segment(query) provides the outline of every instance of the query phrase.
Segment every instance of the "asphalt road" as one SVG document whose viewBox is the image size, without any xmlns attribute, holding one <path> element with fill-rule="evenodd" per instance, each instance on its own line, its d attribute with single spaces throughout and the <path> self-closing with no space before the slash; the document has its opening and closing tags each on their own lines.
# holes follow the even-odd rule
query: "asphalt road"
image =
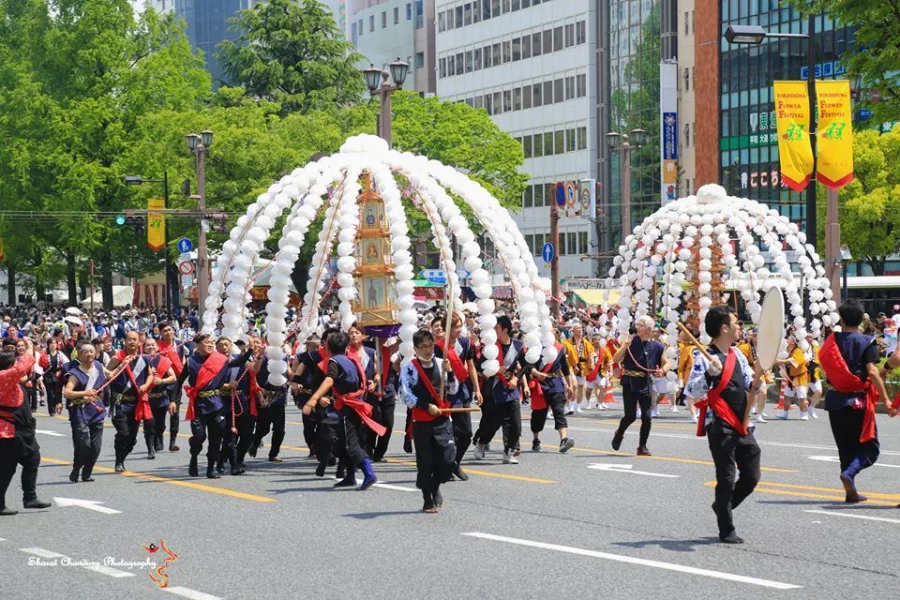
<svg viewBox="0 0 900 600">
<path fill-rule="evenodd" d="M 0 576 L 4 598 L 218 598 L 317 599 L 378 598 L 576 599 L 601 596 L 617 598 L 728 598 L 751 593 L 756 598 L 887 598 L 896 595 L 900 523 L 900 420 L 878 416 L 883 451 L 878 465 L 859 476 L 860 490 L 871 498 L 864 506 L 845 506 L 826 412 L 818 421 L 800 422 L 794 410 L 790 421 L 761 424 L 756 432 L 763 451 L 763 480 L 754 495 L 736 511 L 737 529 L 748 542 L 740 547 L 718 544 L 711 504 L 714 473 L 704 438 L 696 438 L 684 412 L 656 418 L 649 445 L 654 457 L 636 458 L 637 423 L 631 429 L 619 454 L 608 446 L 621 408 L 573 417 L 569 424 L 577 445 L 567 456 L 556 453 L 557 433 L 544 431 L 545 452 L 532 454 L 527 432 L 520 465 L 502 465 L 499 439 L 485 461 L 466 460 L 470 481 L 444 485 L 445 506 L 439 515 L 422 514 L 412 457 L 403 453 L 399 434 L 392 440 L 389 462 L 376 465 L 383 486 L 364 492 L 332 490 L 333 479 L 317 479 L 302 440 L 299 412 L 291 405 L 283 464 L 267 463 L 264 449 L 245 475 L 214 480 L 187 477 L 187 435 L 182 436 L 180 453 L 163 452 L 152 462 L 140 451 L 127 460 L 128 475 L 113 474 L 113 430 L 107 427 L 95 483 L 69 483 L 71 444 L 67 420 L 42 416 L 37 423 L 44 457 L 37 487 L 41 498 L 97 501 L 94 510 L 55 499 L 53 508 L 0 519 Z M 150 554 L 145 548 L 162 540 L 178 559 L 168 565 L 169 587 L 162 589 L 149 576 L 162 562 L 163 550 Z M 21 507 L 18 476 L 6 496 L 11 508 Z"/>
</svg>

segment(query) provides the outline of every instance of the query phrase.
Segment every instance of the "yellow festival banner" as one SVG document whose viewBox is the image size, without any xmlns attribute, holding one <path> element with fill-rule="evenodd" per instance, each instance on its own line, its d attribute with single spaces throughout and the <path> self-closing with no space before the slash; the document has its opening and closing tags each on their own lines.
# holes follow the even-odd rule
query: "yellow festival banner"
<svg viewBox="0 0 900 600">
<path fill-rule="evenodd" d="M 849 80 L 838 80 L 834 81 L 818 81 L 815 86 L 818 105 L 817 149 L 817 180 L 828 188 L 836 190 L 851 182 L 854 176 L 852 116 Z"/>
<path fill-rule="evenodd" d="M 798 192 L 805 190 L 812 177 L 814 161 L 809 135 L 810 119 L 807 83 L 803 81 L 775 81 L 774 88 L 780 166 L 783 184 Z"/>
<path fill-rule="evenodd" d="M 147 206 L 148 213 L 147 222 L 147 238 L 148 246 L 154 251 L 160 251 L 165 249 L 165 218 L 164 214 L 156 211 L 165 208 L 165 203 L 163 199 L 149 199 Z"/>
</svg>

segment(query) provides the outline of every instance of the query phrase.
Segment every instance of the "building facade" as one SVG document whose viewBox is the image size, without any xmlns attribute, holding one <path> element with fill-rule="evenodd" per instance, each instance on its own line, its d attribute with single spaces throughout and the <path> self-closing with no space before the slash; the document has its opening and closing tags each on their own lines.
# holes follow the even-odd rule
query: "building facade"
<svg viewBox="0 0 900 600">
<path fill-rule="evenodd" d="M 403 88 L 425 94 L 435 93 L 434 0 L 346 0 L 346 14 L 348 37 L 366 59 L 360 68 L 371 64 L 385 68 L 398 57 L 411 66 Z"/>
<path fill-rule="evenodd" d="M 549 265 L 540 259 L 542 248 L 550 239 L 550 210 L 556 196 L 556 182 L 579 182 L 596 178 L 598 155 L 597 105 L 598 73 L 594 40 L 597 36 L 597 3 L 587 0 L 436 0 L 437 93 L 445 101 L 462 101 L 487 111 L 499 127 L 521 142 L 525 157 L 524 170 L 531 178 L 523 196 L 521 210 L 513 215 L 544 275 L 549 277 Z M 598 223 L 596 217 L 561 217 L 558 253 L 562 277 L 591 277 L 597 275 Z"/>
</svg>

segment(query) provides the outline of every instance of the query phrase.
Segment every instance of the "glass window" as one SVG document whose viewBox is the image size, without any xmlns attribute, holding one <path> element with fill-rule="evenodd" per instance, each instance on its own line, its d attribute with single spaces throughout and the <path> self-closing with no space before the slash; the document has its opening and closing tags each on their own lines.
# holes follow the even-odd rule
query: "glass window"
<svg viewBox="0 0 900 600">
<path fill-rule="evenodd" d="M 413 3 L 409 2 L 406 5 L 406 19 L 407 21 L 412 20 L 412 4 Z"/>
<path fill-rule="evenodd" d="M 684 15 L 684 31 L 685 35 L 689 35 L 689 12 L 685 10 Z"/>
<path fill-rule="evenodd" d="M 528 8 L 531 6 L 531 0 L 522 0 L 521 4 L 523 9 Z"/>
<path fill-rule="evenodd" d="M 532 39 L 531 35 L 526 35 L 521 38 L 522 52 L 522 59 L 529 59 L 531 56 L 531 43 Z"/>
<path fill-rule="evenodd" d="M 511 11 L 511 1 L 509 0 L 502 0 L 502 11 L 503 13 L 507 13 Z"/>
<path fill-rule="evenodd" d="M 554 102 L 553 95 L 553 81 L 547 81 L 543 83 L 543 97 L 545 106 Z"/>
<path fill-rule="evenodd" d="M 478 95 L 480 96 L 476 96 L 474 102 L 474 106 L 476 109 L 483 108 L 483 96 Z"/>
<path fill-rule="evenodd" d="M 502 101 L 502 96 L 501 92 L 493 92 L 493 103 L 495 111 L 495 114 L 500 114 L 503 112 Z"/>
<path fill-rule="evenodd" d="M 575 98 L 575 76 L 569 76 L 565 78 L 565 99 L 570 100 Z"/>
<path fill-rule="evenodd" d="M 459 6 L 455 8 L 455 27 L 460 29 L 463 25 L 463 7 Z"/>
<path fill-rule="evenodd" d="M 559 26 L 553 29 L 553 51 L 559 51 L 564 48 L 564 40 L 563 27 Z"/>
<path fill-rule="evenodd" d="M 469 73 L 473 71 L 474 67 L 473 51 L 470 50 L 465 53 L 465 73 Z"/>
<path fill-rule="evenodd" d="M 578 242 L 579 240 L 578 248 L 579 248 L 578 252 L 581 254 L 588 254 L 588 231 L 582 231 L 578 233 Z"/>
<path fill-rule="evenodd" d="M 447 75 L 452 76 L 456 75 L 455 60 L 452 56 L 447 58 Z"/>
<path fill-rule="evenodd" d="M 493 115 L 493 105 L 492 98 L 491 94 L 484 94 L 484 106 L 489 115 Z"/>
<path fill-rule="evenodd" d="M 576 151 L 576 130 L 573 128 L 566 130 L 566 152 L 572 152 Z"/>
<path fill-rule="evenodd" d="M 492 52 L 493 58 L 492 63 L 495 67 L 502 64 L 501 45 L 502 44 L 498 43 L 492 45 Z"/>
<path fill-rule="evenodd" d="M 460 51 L 456 56 L 456 72 L 460 75 L 464 73 L 464 54 Z"/>
<path fill-rule="evenodd" d="M 576 23 L 576 44 L 581 44 L 586 43 L 586 21 L 580 21 Z"/>
<path fill-rule="evenodd" d="M 500 0 L 491 0 L 491 5 L 492 9 L 491 12 L 494 17 L 500 16 L 501 15 L 500 4 Z"/>
<path fill-rule="evenodd" d="M 491 46 L 484 46 L 482 53 L 483 53 L 484 67 L 486 69 L 492 67 L 491 56 Z"/>
<path fill-rule="evenodd" d="M 583 150 L 587 149 L 587 126 L 583 127 L 579 127 L 577 133 L 577 150 Z"/>
<path fill-rule="evenodd" d="M 553 132 L 546 132 L 543 134 L 544 138 L 544 148 L 546 157 L 559 153 L 555 151 L 553 135 Z"/>
<path fill-rule="evenodd" d="M 573 46 L 575 43 L 575 24 L 569 24 L 565 26 L 565 47 L 567 48 Z"/>
<path fill-rule="evenodd" d="M 441 11 L 438 15 L 438 29 L 440 33 L 446 30 L 445 12 Z"/>
<path fill-rule="evenodd" d="M 375 26 L 375 16 L 370 14 L 369 19 L 369 30 L 370 32 L 374 32 Z"/>
<path fill-rule="evenodd" d="M 482 0 L 483 4 L 482 5 L 482 20 L 487 20 L 491 18 L 491 0 Z"/>
<path fill-rule="evenodd" d="M 541 48 L 541 44 L 542 34 L 540 32 L 532 34 L 532 56 L 536 57 L 542 54 Z"/>
<path fill-rule="evenodd" d="M 580 74 L 576 76 L 576 87 L 577 97 L 582 97 L 586 96 L 586 74 Z"/>
<path fill-rule="evenodd" d="M 503 96 L 503 112 L 512 112 L 512 94 L 511 90 L 506 90 L 502 92 Z"/>
<path fill-rule="evenodd" d="M 502 41 L 503 47 L 503 62 L 506 63 L 510 62 L 512 57 L 511 48 L 511 41 Z"/>
<path fill-rule="evenodd" d="M 446 67 L 446 58 L 443 58 L 439 59 L 439 69 L 440 77 L 443 78 L 447 76 Z"/>
<path fill-rule="evenodd" d="M 521 45 L 521 38 L 517 37 L 512 40 L 512 58 L 513 62 L 521 60 L 522 56 Z"/>
<path fill-rule="evenodd" d="M 394 7 L 393 12 L 393 24 L 398 24 L 400 19 L 399 16 L 399 7 Z"/>
<path fill-rule="evenodd" d="M 523 109 L 530 109 L 532 106 L 532 90 L 531 85 L 527 85 L 522 88 L 522 105 Z"/>
<path fill-rule="evenodd" d="M 482 69 L 482 52 L 481 48 L 473 50 L 474 60 L 474 71 L 478 71 Z"/>
<path fill-rule="evenodd" d="M 567 244 L 570 254 L 577 254 L 577 242 L 578 232 L 567 232 L 566 235 L 567 240 Z"/>
<path fill-rule="evenodd" d="M 542 106 L 542 86 L 539 82 L 538 84 L 534 84 L 532 89 L 533 91 L 533 106 L 538 107 Z"/>
<path fill-rule="evenodd" d="M 471 3 L 464 4 L 464 25 L 471 25 L 472 21 L 472 8 Z"/>
<path fill-rule="evenodd" d="M 521 1 L 519 0 L 512 0 L 511 3 L 511 9 L 512 11 L 516 11 L 520 10 L 521 6 Z"/>
<path fill-rule="evenodd" d="M 532 139 L 533 139 L 531 135 L 526 135 L 523 139 L 523 150 L 525 158 L 532 158 L 532 147 L 533 149 Z M 526 198 L 533 195 L 532 194 L 530 186 L 525 188 Z"/>
<path fill-rule="evenodd" d="M 539 157 L 543 156 L 543 138 L 542 134 L 537 134 L 533 136 L 534 157 Z M 538 195 L 537 187 L 535 193 L 537 199 Z M 541 197 L 543 196 L 543 192 L 541 192 Z"/>
<path fill-rule="evenodd" d="M 554 133 L 554 154 L 562 154 L 566 151 L 565 148 L 565 133 L 562 129 Z"/>
<path fill-rule="evenodd" d="M 522 109 L 522 88 L 517 87 L 512 90 L 513 102 L 513 110 L 517 111 Z"/>
<path fill-rule="evenodd" d="M 568 254 L 567 250 L 566 237 L 566 232 L 560 232 L 559 237 L 558 252 L 559 256 L 565 256 Z"/>
<path fill-rule="evenodd" d="M 386 28 L 387 26 L 387 12 L 382 10 L 381 17 L 382 28 Z"/>
<path fill-rule="evenodd" d="M 554 102 L 557 103 L 564 101 L 565 98 L 564 93 L 564 80 L 561 78 L 554 81 Z"/>
<path fill-rule="evenodd" d="M 473 17 L 473 22 L 476 23 L 480 22 L 482 17 L 482 10 L 480 2 L 482 0 L 474 0 L 472 3 L 473 11 L 472 9 Z"/>
<path fill-rule="evenodd" d="M 547 183 L 543 185 L 545 189 L 544 194 L 544 206 L 550 206 L 554 201 L 555 197 L 556 183 Z"/>
<path fill-rule="evenodd" d="M 534 234 L 525 234 L 524 238 L 532 255 L 536 256 L 534 246 Z M 522 204 L 527 208 L 528 206 L 527 199 Z"/>
<path fill-rule="evenodd" d="M 542 45 L 544 53 L 549 53 L 553 51 L 553 31 L 549 29 L 542 32 L 543 36 Z"/>
</svg>

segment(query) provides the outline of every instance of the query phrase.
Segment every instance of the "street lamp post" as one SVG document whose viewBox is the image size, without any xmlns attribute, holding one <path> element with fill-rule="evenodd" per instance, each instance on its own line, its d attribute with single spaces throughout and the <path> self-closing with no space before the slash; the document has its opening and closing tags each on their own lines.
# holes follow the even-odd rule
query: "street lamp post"
<svg viewBox="0 0 900 600">
<path fill-rule="evenodd" d="M 631 156 L 632 152 L 641 148 L 646 142 L 646 133 L 643 129 L 635 128 L 628 134 L 623 134 L 612 132 L 606 134 L 607 145 L 611 152 L 618 152 L 622 153 L 621 168 L 621 219 L 622 241 L 626 238 L 631 229 Z"/>
<path fill-rule="evenodd" d="M 381 96 L 381 108 L 378 126 L 378 135 L 387 142 L 390 148 L 392 141 L 391 129 L 392 125 L 391 108 L 391 94 L 402 88 L 408 73 L 409 65 L 398 58 L 389 65 L 389 70 L 376 69 L 373 64 L 368 68 L 362 70 L 368 88 L 372 96 L 377 95 Z M 393 80 L 393 84 L 388 82 L 389 77 Z"/>
<path fill-rule="evenodd" d="M 165 239 L 164 241 L 166 248 L 164 255 L 166 286 L 167 291 L 166 296 L 166 310 L 171 315 L 172 307 L 178 305 L 177 276 L 174 272 L 174 266 L 168 256 L 169 230 L 165 227 Z M 126 185 L 141 185 L 145 183 L 162 183 L 164 195 L 164 209 L 168 209 L 169 190 L 168 183 L 167 170 L 164 170 L 164 175 L 163 179 L 146 179 L 140 176 L 125 176 L 124 181 Z"/>
<path fill-rule="evenodd" d="M 205 188 L 205 164 L 206 152 L 212 142 L 213 136 L 212 131 L 205 130 L 199 135 L 191 133 L 186 136 L 186 141 L 189 148 L 197 157 L 197 165 L 198 193 L 196 197 L 198 204 L 198 211 L 204 214 L 206 197 Z M 198 289 L 198 314 L 202 320 L 206 298 L 208 294 L 209 275 L 207 239 L 206 234 L 209 227 L 208 221 L 204 215 L 201 219 L 198 237 L 198 263 L 197 267 Z"/>
<path fill-rule="evenodd" d="M 848 300 L 848 264 L 853 258 L 848 246 L 846 245 L 840 245 L 840 260 L 842 265 L 843 275 L 843 288 L 842 301 Z"/>
</svg>

